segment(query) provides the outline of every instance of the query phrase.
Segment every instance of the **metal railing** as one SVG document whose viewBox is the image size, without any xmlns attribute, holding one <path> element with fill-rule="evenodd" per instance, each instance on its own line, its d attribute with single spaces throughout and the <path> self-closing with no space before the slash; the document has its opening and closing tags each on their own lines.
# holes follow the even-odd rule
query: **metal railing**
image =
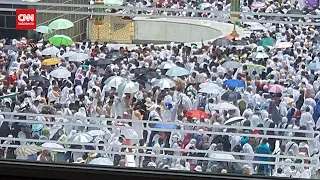
<svg viewBox="0 0 320 180">
<path fill-rule="evenodd" d="M 104 153 L 111 155 L 117 154 L 122 155 L 148 156 L 161 158 L 166 157 L 178 159 L 177 158 L 192 160 L 219 161 L 223 162 L 263 164 L 276 165 L 286 165 L 310 167 L 318 167 L 320 164 L 303 164 L 279 162 L 252 161 L 237 159 L 232 160 L 209 158 L 211 157 L 198 157 L 178 155 L 156 154 L 151 154 L 132 152 L 115 152 L 109 149 L 113 147 L 152 150 L 159 150 L 175 152 L 184 153 L 213 153 L 243 156 L 277 158 L 287 158 L 294 159 L 311 160 L 319 157 L 316 156 L 312 157 L 305 157 L 274 154 L 254 154 L 239 152 L 227 152 L 221 151 L 201 150 L 166 148 L 145 147 L 130 145 L 114 145 L 106 143 L 102 144 L 93 142 L 85 143 L 66 141 L 47 140 L 35 139 L 26 139 L 18 138 L 0 137 L 0 141 L 16 141 L 34 143 L 45 143 L 47 142 L 60 144 L 65 146 L 64 151 L 81 152 Z M 203 127 L 221 129 L 236 129 L 241 130 L 248 129 L 252 129 L 251 127 L 241 126 L 216 125 L 204 124 L 184 123 L 174 122 L 142 121 L 123 119 L 102 118 L 70 116 L 62 116 L 42 114 L 14 113 L 1 112 L 1 114 L 12 117 L 8 119 L 1 119 L 0 121 L 5 122 L 14 123 L 41 124 L 50 126 L 50 125 L 75 126 L 88 127 L 100 129 L 106 129 L 104 128 L 114 129 L 118 128 L 124 130 L 133 129 L 133 127 L 96 124 L 81 124 L 73 123 L 53 122 L 30 120 L 18 120 L 13 117 L 18 116 L 37 117 L 41 116 L 49 118 L 63 118 L 71 120 L 81 120 L 81 119 L 101 121 L 108 121 L 122 123 L 142 123 L 163 124 L 167 124 L 179 126 L 184 126 Z M 217 135 L 243 136 L 259 138 L 274 138 L 280 140 L 295 140 L 314 141 L 316 138 L 300 137 L 294 137 L 275 135 L 254 134 L 226 132 L 217 131 L 217 132 L 175 129 L 151 128 L 147 126 L 142 129 L 149 132 L 153 131 L 162 132 L 178 132 L 186 134 L 191 133 Z M 271 128 L 257 128 L 254 130 L 268 130 L 278 132 L 285 132 L 319 134 L 319 131 Z M 96 150 L 76 149 L 70 148 L 70 145 L 74 145 L 100 147 L 105 146 L 107 150 Z M 1 144 L 0 147 L 9 148 L 34 148 L 34 146 L 20 145 Z M 61 149 L 37 147 L 37 148 L 55 151 Z"/>
</svg>

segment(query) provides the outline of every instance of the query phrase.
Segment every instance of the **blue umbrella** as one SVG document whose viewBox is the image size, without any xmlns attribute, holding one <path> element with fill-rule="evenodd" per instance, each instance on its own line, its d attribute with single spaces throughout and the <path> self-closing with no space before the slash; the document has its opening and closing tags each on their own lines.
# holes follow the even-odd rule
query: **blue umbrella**
<svg viewBox="0 0 320 180">
<path fill-rule="evenodd" d="M 175 67 L 170 69 L 169 69 L 166 74 L 168 76 L 176 77 L 177 76 L 182 76 L 189 75 L 189 71 L 187 69 L 180 67 Z"/>
<path fill-rule="evenodd" d="M 309 69 L 314 70 L 316 69 L 320 69 L 320 63 L 318 62 L 313 62 L 314 63 L 310 63 L 308 66 Z"/>
<path fill-rule="evenodd" d="M 236 87 L 234 88 L 241 87 L 245 87 L 245 86 L 244 82 L 239 80 L 230 79 L 223 82 L 225 83 L 222 83 L 226 86 L 231 87 Z"/>
<path fill-rule="evenodd" d="M 34 132 L 37 132 L 43 129 L 44 127 L 44 125 L 42 124 L 32 124 L 32 129 L 30 129 Z"/>
</svg>

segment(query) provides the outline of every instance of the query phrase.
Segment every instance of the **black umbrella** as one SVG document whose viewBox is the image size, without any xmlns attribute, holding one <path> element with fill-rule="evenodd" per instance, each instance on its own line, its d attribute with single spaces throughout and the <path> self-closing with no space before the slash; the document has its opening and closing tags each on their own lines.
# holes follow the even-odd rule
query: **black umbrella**
<svg viewBox="0 0 320 180">
<path fill-rule="evenodd" d="M 104 66 L 109 65 L 115 63 L 110 59 L 100 59 L 98 60 L 97 61 L 97 65 L 106 65 Z"/>
<path fill-rule="evenodd" d="M 110 58 L 112 60 L 120 59 L 124 57 L 125 56 L 121 53 L 117 51 L 113 52 L 112 52 L 108 54 L 107 54 L 106 58 L 109 59 Z"/>
<path fill-rule="evenodd" d="M 227 46 L 232 45 L 232 42 L 229 40 L 225 38 L 219 38 L 215 40 L 212 42 L 213 47 L 214 46 Z"/>
<path fill-rule="evenodd" d="M 236 101 L 241 99 L 242 98 L 240 93 L 232 91 L 229 91 L 225 93 L 221 96 L 221 100 L 226 101 Z"/>
<path fill-rule="evenodd" d="M 151 79 L 155 78 L 160 79 L 161 77 L 158 73 L 154 72 L 149 72 L 141 76 L 142 79 Z"/>
<path fill-rule="evenodd" d="M 147 74 L 149 71 L 149 69 L 142 67 L 144 68 L 138 68 L 131 70 L 131 73 L 138 74 L 136 75 Z"/>
<path fill-rule="evenodd" d="M 29 80 L 38 82 L 42 82 L 45 83 L 45 78 L 41 76 L 31 76 L 30 75 Z"/>
<path fill-rule="evenodd" d="M 241 40 L 236 40 L 232 41 L 232 44 L 235 45 L 242 46 L 249 45 L 248 42 Z"/>
<path fill-rule="evenodd" d="M 301 11 L 296 9 L 291 9 L 293 10 L 290 10 L 286 13 L 289 14 L 301 15 L 305 14 Z"/>
</svg>

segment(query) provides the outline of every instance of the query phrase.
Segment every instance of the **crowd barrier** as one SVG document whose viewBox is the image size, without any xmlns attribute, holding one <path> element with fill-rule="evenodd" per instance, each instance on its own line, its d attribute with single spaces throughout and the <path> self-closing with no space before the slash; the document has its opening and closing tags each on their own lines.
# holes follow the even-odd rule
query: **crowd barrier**
<svg viewBox="0 0 320 180">
<path fill-rule="evenodd" d="M 38 139 L 24 139 L 18 138 L 0 137 L 0 141 L 13 141 L 43 143 L 47 142 L 60 144 L 66 147 L 63 151 L 83 152 L 104 153 L 111 155 L 115 154 L 124 155 L 148 156 L 161 158 L 168 157 L 176 159 L 178 158 L 191 160 L 192 159 L 196 160 L 215 161 L 227 162 L 248 163 L 248 161 L 236 159 L 232 160 L 226 159 L 218 159 L 207 157 L 199 157 L 176 155 L 171 155 L 151 154 L 132 152 L 115 152 L 111 150 L 98 150 L 97 146 L 115 147 L 151 150 L 158 150 L 188 153 L 211 153 L 235 155 L 260 157 L 279 158 L 296 158 L 296 156 L 280 155 L 268 154 L 270 155 L 262 154 L 254 154 L 238 152 L 230 152 L 202 150 L 181 149 L 165 148 L 146 147 L 127 145 L 121 145 L 101 144 L 92 142 L 90 143 L 84 143 L 65 141 L 44 140 Z M 3 115 L 7 116 L 11 116 L 11 118 L 1 119 L 2 122 L 36 124 L 53 125 L 91 127 L 99 129 L 103 129 L 107 128 L 112 129 L 120 128 L 122 131 L 130 129 L 133 127 L 96 124 L 81 124 L 73 123 L 53 122 L 30 120 L 19 120 L 14 117 L 17 116 L 25 116 L 29 119 L 42 116 L 45 117 L 64 118 L 72 121 L 81 119 L 101 121 L 107 121 L 120 123 L 148 123 L 148 121 L 143 121 L 124 119 L 101 118 L 91 117 L 69 116 L 62 116 L 42 114 L 16 113 L 10 113 L 2 112 Z M 214 128 L 217 131 L 201 131 L 193 130 L 171 129 L 156 128 L 144 127 L 143 130 L 147 130 L 149 132 L 153 131 L 162 132 L 179 132 L 183 134 L 192 133 L 218 135 L 230 135 L 266 138 L 274 138 L 280 140 L 303 140 L 311 142 L 316 140 L 315 138 L 303 137 L 297 137 L 273 135 L 238 133 L 226 132 L 221 129 L 252 129 L 252 128 L 244 126 L 215 125 L 173 122 L 164 122 L 152 121 L 153 124 L 163 124 L 181 126 L 186 126 Z M 257 164 L 284 165 L 289 165 L 309 167 L 318 167 L 318 164 L 302 164 L 279 162 L 253 161 L 251 163 Z M 319 134 L 319 131 L 301 130 L 270 128 L 257 128 L 254 130 L 267 130 L 279 132 L 293 132 Z M 70 145 L 83 145 L 96 147 L 97 150 L 75 149 L 70 149 Z M 25 148 L 35 148 L 31 146 L 19 145 L 12 145 L 3 143 L 0 147 Z M 38 148 L 54 151 L 61 151 L 61 149 L 36 147 Z M 299 157 L 299 159 L 310 160 L 317 157 Z"/>
</svg>

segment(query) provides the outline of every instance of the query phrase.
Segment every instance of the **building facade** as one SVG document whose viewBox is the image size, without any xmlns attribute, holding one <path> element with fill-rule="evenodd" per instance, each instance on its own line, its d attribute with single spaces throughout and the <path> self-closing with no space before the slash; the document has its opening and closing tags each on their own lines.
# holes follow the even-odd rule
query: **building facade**
<svg viewBox="0 0 320 180">
<path fill-rule="evenodd" d="M 49 25 L 53 20 L 61 18 L 68 19 L 74 23 L 74 27 L 66 30 L 61 30 L 55 31 L 51 34 L 49 36 L 56 34 L 63 34 L 71 37 L 74 41 L 78 41 L 82 40 L 86 38 L 86 32 L 87 22 L 88 16 L 84 15 L 77 15 L 68 13 L 64 14 L 43 13 L 37 12 L 37 25 Z M 34 35 L 34 31 L 21 31 L 15 30 L 15 12 L 0 12 L 0 37 L 17 38 L 22 36 L 26 36 L 32 38 Z M 15 5 L 1 4 L 0 0 L 0 8 L 28 9 L 45 10 L 50 10 L 71 11 L 69 12 L 76 11 L 83 11 L 81 12 L 87 11 L 87 8 L 67 7 L 40 6 L 20 5 Z M 41 0 L 42 3 L 67 4 L 88 4 L 88 0 Z M 11 0 L 13 1 L 17 1 L 21 2 L 21 0 Z"/>
</svg>

